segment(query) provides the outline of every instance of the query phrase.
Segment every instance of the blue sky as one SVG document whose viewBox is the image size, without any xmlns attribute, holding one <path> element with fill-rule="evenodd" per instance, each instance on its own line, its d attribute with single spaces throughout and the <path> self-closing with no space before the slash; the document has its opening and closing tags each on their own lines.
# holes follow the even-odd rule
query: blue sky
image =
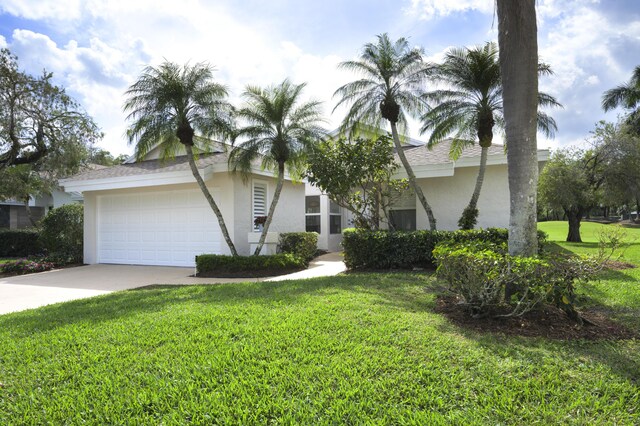
<svg viewBox="0 0 640 426">
<path fill-rule="evenodd" d="M 493 0 L 350 0 L 297 1 L 289 0 L 202 1 L 186 0 L 1 0 L 0 5 L 0 46 L 9 47 L 18 57 L 23 70 L 36 74 L 44 68 L 53 72 L 56 82 L 65 87 L 95 119 L 106 135 L 100 146 L 116 154 L 133 152 L 125 140 L 126 119 L 121 110 L 124 92 L 146 65 L 157 65 L 165 59 L 181 63 L 207 61 L 216 66 L 218 80 L 230 87 L 232 101 L 237 103 L 246 84 L 265 85 L 276 83 L 288 77 L 297 82 L 307 82 L 307 96 L 324 101 L 329 128 L 336 126 L 342 117 L 339 110 L 330 115 L 334 103 L 331 97 L 336 88 L 354 77 L 335 68 L 340 61 L 355 58 L 364 43 L 374 40 L 376 34 L 388 32 L 392 38 L 407 37 L 412 44 L 423 47 L 429 60 L 438 61 L 449 47 L 474 45 L 498 39 Z M 566 108 L 550 112 L 558 121 L 559 131 L 554 141 L 539 135 L 540 147 L 556 147 L 583 142 L 599 119 L 614 120 L 621 110 L 605 114 L 599 106 L 603 91 L 627 81 L 634 67 L 640 64 L 640 6 L 636 0 L 537 0 L 540 59 L 552 65 L 556 75 L 541 80 L 541 89 L 556 96 Z M 417 134 L 417 126 L 413 126 L 412 136 L 425 139 Z"/>
</svg>

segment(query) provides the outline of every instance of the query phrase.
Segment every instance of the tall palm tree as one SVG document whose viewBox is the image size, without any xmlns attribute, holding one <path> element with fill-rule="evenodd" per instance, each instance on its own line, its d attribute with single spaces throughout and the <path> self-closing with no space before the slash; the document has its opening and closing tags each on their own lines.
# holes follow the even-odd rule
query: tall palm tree
<svg viewBox="0 0 640 426">
<path fill-rule="evenodd" d="M 432 130 L 427 146 L 432 147 L 453 133 L 454 135 L 449 154 L 451 159 L 457 160 L 465 147 L 474 144 L 476 137 L 481 149 L 480 166 L 473 194 L 459 221 L 459 226 L 463 229 L 472 229 L 477 221 L 478 212 L 477 205 L 485 175 L 488 152 L 492 144 L 494 127 L 504 129 L 504 123 L 500 66 L 498 59 L 498 46 L 494 43 L 489 42 L 484 45 L 471 48 L 453 48 L 448 51 L 442 64 L 436 68 L 434 79 L 445 84 L 448 88 L 427 92 L 424 97 L 433 108 L 423 115 L 421 133 Z M 557 128 L 555 121 L 542 111 L 538 111 L 538 129 L 548 137 L 553 137 Z M 538 106 L 542 107 L 549 106 L 562 107 L 554 97 L 544 93 L 538 93 Z M 548 64 L 538 64 L 538 75 L 546 75 L 553 74 Z"/>
<path fill-rule="evenodd" d="M 503 100 L 506 142 L 509 148 L 507 154 L 510 201 L 510 215 L 508 249 L 510 255 L 529 256 L 537 253 L 537 239 L 536 204 L 538 173 L 537 146 L 537 128 L 536 119 L 538 103 L 538 54 L 535 0 L 497 0 L 499 58 L 503 91 Z"/>
<path fill-rule="evenodd" d="M 351 104 L 350 108 L 342 123 L 342 131 L 357 130 L 359 125 L 369 125 L 379 129 L 383 118 L 389 122 L 394 143 L 401 162 L 408 176 L 409 181 L 426 213 L 432 230 L 436 230 L 436 221 L 431 208 L 419 185 L 403 150 L 399 136 L 398 127 L 405 133 L 407 126 L 406 113 L 416 117 L 424 111 L 425 104 L 421 97 L 425 83 L 432 70 L 432 66 L 423 61 L 423 49 L 409 47 L 408 41 L 403 37 L 392 43 L 386 33 L 377 36 L 377 43 L 367 43 L 363 48 L 359 60 L 344 61 L 338 67 L 360 74 L 362 78 L 346 84 L 338 89 L 333 95 L 340 97 L 334 111 L 343 104 Z"/>
<path fill-rule="evenodd" d="M 237 117 L 244 121 L 244 126 L 237 128 L 236 137 L 249 139 L 239 145 L 235 146 L 230 155 L 229 161 L 234 171 L 240 171 L 247 178 L 254 161 L 260 160 L 263 168 L 277 170 L 277 183 L 260 239 L 254 253 L 258 255 L 262 248 L 278 202 L 284 182 L 285 170 L 300 172 L 305 163 L 306 156 L 314 142 L 324 137 L 325 131 L 319 126 L 323 121 L 319 101 L 301 102 L 300 97 L 306 84 L 292 84 L 288 79 L 279 84 L 265 88 L 248 86 L 244 92 L 245 104 L 237 113 Z"/>
<path fill-rule="evenodd" d="M 640 133 L 640 65 L 634 69 L 631 79 L 626 83 L 605 92 L 602 99 L 602 107 L 606 112 L 620 106 L 630 111 L 627 122 L 635 128 L 636 132 Z"/>
<path fill-rule="evenodd" d="M 129 112 L 127 119 L 133 121 L 126 132 L 130 143 L 135 143 L 135 153 L 137 158 L 142 159 L 153 147 L 160 146 L 163 158 L 171 158 L 182 146 L 186 153 L 193 176 L 217 218 L 223 235 L 232 255 L 237 256 L 237 251 L 231 239 L 222 214 L 198 170 L 194 150 L 206 151 L 210 142 L 210 137 L 231 134 L 232 124 L 232 106 L 226 101 L 227 91 L 226 87 L 213 81 L 213 67 L 204 63 L 180 65 L 166 61 L 157 67 L 146 67 L 138 79 L 125 93 L 128 98 L 124 105 L 125 112 Z"/>
</svg>

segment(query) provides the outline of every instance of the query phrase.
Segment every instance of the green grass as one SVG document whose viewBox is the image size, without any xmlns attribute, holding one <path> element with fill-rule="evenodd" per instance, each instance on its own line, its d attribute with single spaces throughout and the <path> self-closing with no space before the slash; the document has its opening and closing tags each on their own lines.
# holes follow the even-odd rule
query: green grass
<svg viewBox="0 0 640 426">
<path fill-rule="evenodd" d="M 581 296 L 579 303 L 583 306 L 598 306 L 606 308 L 612 317 L 624 323 L 630 324 L 640 330 L 640 268 L 617 270 L 607 270 L 600 275 L 599 279 L 578 288 L 578 292 Z M 543 222 L 538 224 L 538 228 L 549 234 L 549 239 L 559 249 L 582 254 L 596 254 L 598 250 L 598 232 L 602 229 L 618 225 L 606 225 L 588 222 L 582 222 L 581 230 L 582 243 L 569 243 L 565 241 L 568 230 L 568 222 Z M 627 235 L 627 240 L 630 244 L 623 252 L 622 261 L 640 265 L 640 228 L 624 228 Z"/>
<path fill-rule="evenodd" d="M 393 274 L 361 274 L 301 281 L 140 289 L 0 316 L 0 424 L 429 424 L 640 424 L 640 341 L 598 342 L 581 341 L 565 342 L 482 334 L 457 328 L 432 310 L 440 286 L 430 275 L 401 273 Z M 636 283 L 629 304 L 601 283 L 597 290 L 583 289 L 585 297 L 624 314 L 624 308 L 638 316 L 640 292 Z"/>
<path fill-rule="evenodd" d="M 6 263 L 9 262 L 16 260 L 16 258 L 0 258 L 0 264 Z"/>
</svg>

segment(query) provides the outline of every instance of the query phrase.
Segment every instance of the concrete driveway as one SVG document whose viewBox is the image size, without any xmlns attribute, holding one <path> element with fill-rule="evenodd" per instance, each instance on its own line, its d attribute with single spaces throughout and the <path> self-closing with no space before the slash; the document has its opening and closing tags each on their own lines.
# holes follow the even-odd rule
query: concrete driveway
<svg viewBox="0 0 640 426">
<path fill-rule="evenodd" d="M 331 253 L 315 259 L 307 270 L 272 278 L 196 278 L 189 276 L 195 273 L 194 268 L 151 266 L 112 265 L 105 264 L 84 266 L 0 279 L 0 314 L 40 307 L 45 305 L 83 298 L 124 290 L 156 284 L 174 284 L 178 285 L 199 284 L 209 284 L 256 281 L 277 281 L 289 279 L 301 279 L 314 277 L 335 275 L 345 270 L 341 255 L 336 253 Z"/>
</svg>

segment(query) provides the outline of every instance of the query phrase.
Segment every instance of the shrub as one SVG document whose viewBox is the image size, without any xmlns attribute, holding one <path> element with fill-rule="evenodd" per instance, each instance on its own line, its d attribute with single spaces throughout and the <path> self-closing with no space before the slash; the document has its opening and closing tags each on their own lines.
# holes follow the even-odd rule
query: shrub
<svg viewBox="0 0 640 426">
<path fill-rule="evenodd" d="M 602 267 L 602 260 L 577 257 L 566 257 L 555 254 L 551 256 L 518 257 L 506 254 L 506 244 L 498 245 L 482 242 L 464 244 L 445 242 L 437 246 L 433 253 L 438 266 L 436 275 L 448 282 L 451 288 L 469 307 L 474 316 L 484 316 L 502 304 L 508 306 L 507 313 L 500 316 L 521 316 L 543 303 L 551 303 L 566 312 L 569 317 L 580 322 L 582 321 L 575 308 L 575 283 L 589 281 Z M 509 294 L 504 294 L 507 286 L 516 290 Z"/>
<path fill-rule="evenodd" d="M 318 234 L 314 232 L 295 232 L 291 233 L 281 233 L 279 239 L 279 251 L 282 253 L 289 253 L 304 259 L 307 263 L 315 257 L 317 250 Z"/>
<path fill-rule="evenodd" d="M 7 262 L 0 265 L 0 273 L 21 275 L 30 273 L 41 272 L 50 270 L 54 268 L 54 264 L 49 262 L 32 260 L 24 259 L 17 259 L 19 260 Z"/>
<path fill-rule="evenodd" d="M 437 276 L 448 282 L 451 290 L 463 298 L 464 302 L 471 308 L 473 315 L 483 315 L 501 303 L 503 299 L 504 287 L 502 280 L 506 267 L 503 256 L 494 244 L 460 244 L 444 243 L 437 245 L 433 252 L 434 260 L 438 263 Z"/>
<path fill-rule="evenodd" d="M 34 229 L 22 229 L 18 230 L 4 230 L 0 231 L 0 257 L 24 257 L 39 254 L 42 250 L 42 246 L 40 240 L 38 231 Z"/>
<path fill-rule="evenodd" d="M 282 253 L 280 254 L 265 256 L 234 256 L 207 254 L 196 256 L 196 276 L 203 277 L 253 277 L 277 275 L 286 272 L 290 272 L 306 268 L 306 262 L 301 258 L 289 253 Z"/>
<path fill-rule="evenodd" d="M 343 243 L 345 264 L 350 269 L 411 269 L 416 267 L 427 268 L 435 267 L 432 254 L 436 244 L 446 241 L 461 243 L 480 241 L 491 243 L 498 245 L 507 243 L 508 237 L 508 230 L 499 228 L 488 228 L 477 230 L 442 231 L 430 231 L 424 230 L 409 232 L 377 231 L 358 229 L 347 229 L 343 231 Z M 539 230 L 538 235 L 539 247 L 543 245 L 546 240 L 546 234 Z"/>
<path fill-rule="evenodd" d="M 43 246 L 47 249 L 49 254 L 59 257 L 66 257 L 72 259 L 73 262 L 81 262 L 83 258 L 83 206 L 80 204 L 69 204 L 51 210 L 41 221 L 42 230 L 40 235 Z"/>
</svg>

